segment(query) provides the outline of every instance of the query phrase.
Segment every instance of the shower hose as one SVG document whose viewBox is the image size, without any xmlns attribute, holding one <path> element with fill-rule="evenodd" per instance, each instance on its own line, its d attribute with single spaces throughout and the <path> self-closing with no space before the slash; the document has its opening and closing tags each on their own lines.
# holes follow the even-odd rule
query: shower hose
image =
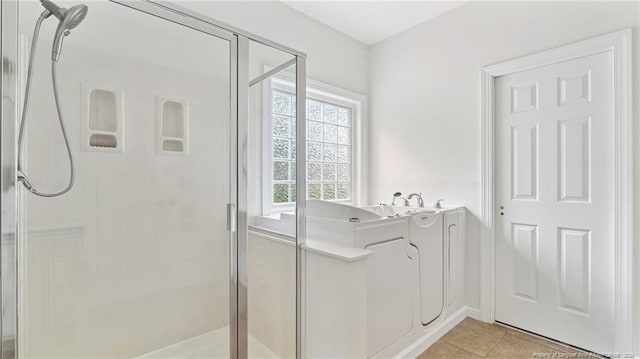
<svg viewBox="0 0 640 359">
<path fill-rule="evenodd" d="M 17 163 L 18 179 L 30 193 L 42 197 L 55 197 L 60 196 L 70 191 L 74 184 L 74 179 L 75 175 L 73 158 L 68 138 L 64 124 L 61 108 L 57 80 L 57 61 L 52 60 L 52 68 L 51 66 L 54 97 L 60 127 L 68 155 L 70 170 L 69 180 L 67 186 L 62 190 L 55 192 L 42 192 L 35 188 L 24 171 L 22 164 L 22 155 L 24 135 L 29 105 L 29 99 L 34 60 L 36 52 L 39 33 L 41 25 L 45 18 L 42 14 L 37 21 L 34 30 L 32 43 L 30 52 L 23 108 L 19 131 L 18 142 L 18 156 Z"/>
</svg>

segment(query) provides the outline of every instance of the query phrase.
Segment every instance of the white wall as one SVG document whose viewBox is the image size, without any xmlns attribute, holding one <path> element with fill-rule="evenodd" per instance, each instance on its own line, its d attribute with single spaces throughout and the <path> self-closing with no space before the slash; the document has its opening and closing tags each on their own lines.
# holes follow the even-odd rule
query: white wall
<svg viewBox="0 0 640 359">
<path fill-rule="evenodd" d="M 308 55 L 307 70 L 307 77 L 362 94 L 368 93 L 368 47 L 276 1 L 178 1 L 179 5 L 201 13 L 226 23 L 303 52 Z M 265 65 L 275 66 L 279 63 L 265 63 Z"/>
<path fill-rule="evenodd" d="M 394 191 L 410 192 L 422 191 L 427 202 L 440 198 L 467 206 L 470 211 L 467 233 L 466 299 L 468 305 L 478 308 L 480 303 L 479 262 L 480 158 L 479 73 L 483 66 L 629 27 L 634 27 L 634 47 L 635 99 L 638 93 L 640 36 L 637 32 L 640 10 L 637 2 L 604 2 L 596 3 L 574 2 L 471 2 L 373 46 L 370 50 L 371 155 L 370 198 L 374 201 L 388 201 Z M 636 191 L 636 224 L 640 224 L 640 197 Z M 640 171 L 640 146 L 636 146 L 636 177 Z M 636 133 L 640 134 L 640 126 L 636 126 Z"/>
</svg>

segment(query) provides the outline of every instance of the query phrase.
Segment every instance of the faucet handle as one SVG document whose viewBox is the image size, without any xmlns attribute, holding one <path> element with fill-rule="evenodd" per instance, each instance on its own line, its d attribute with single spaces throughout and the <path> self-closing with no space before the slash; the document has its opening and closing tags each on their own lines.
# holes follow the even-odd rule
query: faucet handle
<svg viewBox="0 0 640 359">
<path fill-rule="evenodd" d="M 401 192 L 395 192 L 393 195 L 392 206 L 396 204 L 395 203 L 396 199 L 400 197 L 402 195 Z"/>
<path fill-rule="evenodd" d="M 438 209 L 442 209 L 443 208 L 441 202 L 445 200 L 443 199 L 439 199 L 435 202 L 434 207 Z"/>
</svg>

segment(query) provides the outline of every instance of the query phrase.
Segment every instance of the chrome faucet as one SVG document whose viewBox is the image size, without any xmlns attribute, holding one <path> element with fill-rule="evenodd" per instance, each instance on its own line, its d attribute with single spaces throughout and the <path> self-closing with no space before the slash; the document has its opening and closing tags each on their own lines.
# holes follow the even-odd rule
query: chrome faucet
<svg viewBox="0 0 640 359">
<path fill-rule="evenodd" d="M 401 192 L 396 192 L 395 194 L 394 192 L 393 198 L 392 205 L 396 205 L 395 203 L 396 199 L 399 199 L 403 201 L 405 207 L 409 207 L 410 205 L 409 201 L 406 198 L 402 197 L 401 196 Z"/>
<path fill-rule="evenodd" d="M 418 201 L 418 207 L 420 208 L 424 208 L 424 201 L 422 197 L 421 193 L 412 193 L 406 198 L 410 201 L 412 198 L 416 197 L 418 198 L 417 203 Z"/>
</svg>

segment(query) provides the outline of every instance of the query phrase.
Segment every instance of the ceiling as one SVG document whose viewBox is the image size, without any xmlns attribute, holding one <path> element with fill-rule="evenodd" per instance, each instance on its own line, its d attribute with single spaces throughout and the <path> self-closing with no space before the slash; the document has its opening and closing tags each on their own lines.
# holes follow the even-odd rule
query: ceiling
<svg viewBox="0 0 640 359">
<path fill-rule="evenodd" d="M 426 21 L 455 8 L 465 3 L 465 1 L 316 1 L 300 1 L 280 0 L 286 5 L 348 36 L 368 45 L 371 45 Z"/>
</svg>

